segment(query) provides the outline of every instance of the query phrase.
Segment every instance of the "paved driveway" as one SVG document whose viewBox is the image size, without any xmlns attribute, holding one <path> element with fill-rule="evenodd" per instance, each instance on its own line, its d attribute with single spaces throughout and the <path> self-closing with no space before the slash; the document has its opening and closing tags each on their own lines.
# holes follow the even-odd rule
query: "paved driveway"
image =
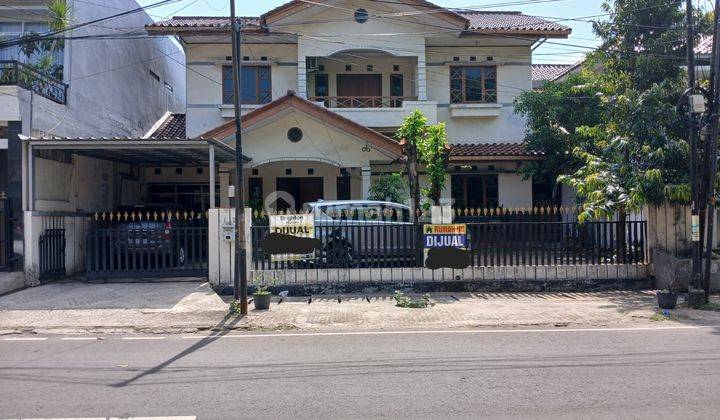
<svg viewBox="0 0 720 420">
<path fill-rule="evenodd" d="M 163 327 L 196 328 L 206 328 L 214 326 L 227 312 L 227 304 L 204 282 L 113 283 L 109 284 L 93 284 L 67 281 L 26 289 L 0 298 L 0 329 L 18 330 L 40 328 L 85 328 L 99 326 L 106 328 L 129 328 L 138 329 Z"/>
</svg>

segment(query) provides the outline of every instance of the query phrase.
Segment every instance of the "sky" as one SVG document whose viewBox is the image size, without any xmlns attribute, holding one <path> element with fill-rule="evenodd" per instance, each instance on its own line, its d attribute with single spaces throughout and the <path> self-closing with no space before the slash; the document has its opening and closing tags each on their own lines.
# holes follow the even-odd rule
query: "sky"
<svg viewBox="0 0 720 420">
<path fill-rule="evenodd" d="M 585 52 L 600 44 L 592 31 L 592 24 L 587 20 L 603 20 L 604 16 L 595 17 L 604 13 L 601 9 L 602 0 L 436 0 L 432 2 L 443 7 L 456 8 L 471 8 L 475 10 L 491 10 L 520 11 L 525 14 L 548 18 L 572 28 L 572 33 L 568 39 L 553 39 L 539 47 L 535 52 L 533 58 L 533 63 L 557 63 L 572 64 L 582 59 Z M 174 16 L 229 16 L 229 0 L 182 0 L 168 5 L 153 8 L 147 11 L 156 20 L 162 20 Z M 288 0 L 236 0 L 237 14 L 243 16 L 258 16 L 271 9 L 286 2 Z M 158 0 L 137 0 L 143 6 L 159 2 Z M 583 20 L 562 20 L 579 18 Z M 573 44 L 571 46 L 557 44 Z"/>
</svg>

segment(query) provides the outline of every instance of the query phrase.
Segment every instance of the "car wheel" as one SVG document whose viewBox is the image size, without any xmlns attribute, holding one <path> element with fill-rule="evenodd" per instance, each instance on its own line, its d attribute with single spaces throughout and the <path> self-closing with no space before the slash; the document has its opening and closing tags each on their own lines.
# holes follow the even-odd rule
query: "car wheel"
<svg viewBox="0 0 720 420">
<path fill-rule="evenodd" d="M 352 268 L 357 266 L 357 260 L 354 251 L 349 243 L 343 241 L 341 242 L 332 242 L 327 246 L 326 253 L 327 262 L 330 266 L 340 268 Z"/>
<path fill-rule="evenodd" d="M 177 249 L 175 256 L 176 265 L 179 267 L 185 266 L 186 262 L 186 253 L 184 248 L 182 247 L 181 247 Z"/>
</svg>

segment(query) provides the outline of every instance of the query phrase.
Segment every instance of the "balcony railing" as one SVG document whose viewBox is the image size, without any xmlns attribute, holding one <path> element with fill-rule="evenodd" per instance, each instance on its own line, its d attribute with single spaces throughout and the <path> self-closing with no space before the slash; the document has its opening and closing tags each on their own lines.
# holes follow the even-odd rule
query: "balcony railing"
<svg viewBox="0 0 720 420">
<path fill-rule="evenodd" d="M 66 104 L 67 100 L 67 85 L 62 81 L 54 78 L 43 73 L 32 67 L 17 61 L 0 61 L 0 86 L 15 85 L 31 91 L 54 102 L 61 104 Z"/>
<path fill-rule="evenodd" d="M 311 98 L 312 101 L 319 102 L 323 102 L 327 108 L 401 108 L 404 101 L 412 101 L 417 99 L 415 97 L 393 96 L 317 96 Z"/>
</svg>

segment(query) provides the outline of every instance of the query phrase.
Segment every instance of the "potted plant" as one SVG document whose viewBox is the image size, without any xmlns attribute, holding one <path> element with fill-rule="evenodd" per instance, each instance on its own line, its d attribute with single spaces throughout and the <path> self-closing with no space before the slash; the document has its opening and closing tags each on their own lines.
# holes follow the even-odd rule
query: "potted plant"
<svg viewBox="0 0 720 420">
<path fill-rule="evenodd" d="M 259 279 L 255 279 L 255 289 L 253 295 L 253 303 L 256 310 L 268 310 L 271 302 L 272 292 L 268 290 L 269 286 L 268 284 L 260 284 Z"/>
<path fill-rule="evenodd" d="M 678 295 L 673 289 L 675 283 L 674 279 L 666 288 L 658 291 L 656 295 L 659 309 L 673 309 L 676 307 Z"/>
</svg>

